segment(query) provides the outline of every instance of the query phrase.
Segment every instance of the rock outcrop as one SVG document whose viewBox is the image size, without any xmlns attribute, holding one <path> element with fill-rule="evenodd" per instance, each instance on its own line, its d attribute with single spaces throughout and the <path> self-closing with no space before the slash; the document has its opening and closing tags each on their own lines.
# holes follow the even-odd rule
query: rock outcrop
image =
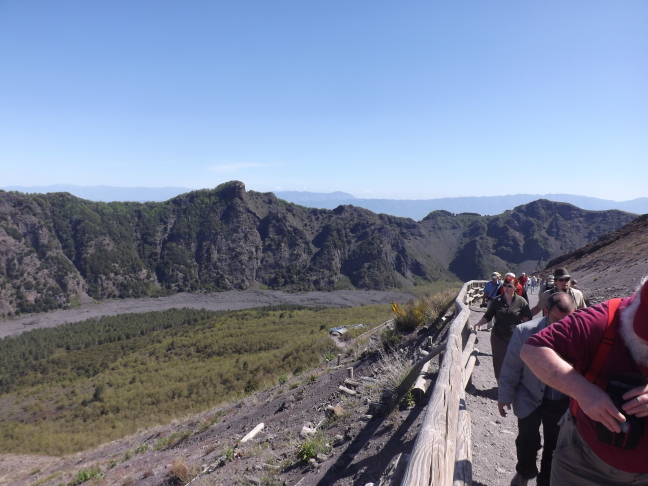
<svg viewBox="0 0 648 486">
<path fill-rule="evenodd" d="M 95 299 L 160 295 L 183 291 L 214 291 L 264 287 L 296 291 L 352 288 L 383 290 L 442 280 L 484 278 L 493 269 L 529 272 L 543 266 L 545 262 L 618 229 L 636 217 L 620 211 L 585 211 L 568 204 L 539 200 L 495 216 L 482 216 L 472 213 L 453 214 L 446 211 L 434 211 L 421 222 L 372 212 L 349 205 L 330 210 L 306 208 L 280 200 L 271 193 L 247 192 L 242 182 L 232 181 L 211 190 L 194 191 L 160 203 L 100 203 L 80 199 L 66 193 L 24 194 L 0 191 L 0 315 L 21 312 L 43 311 L 72 305 L 86 293 Z"/>
</svg>

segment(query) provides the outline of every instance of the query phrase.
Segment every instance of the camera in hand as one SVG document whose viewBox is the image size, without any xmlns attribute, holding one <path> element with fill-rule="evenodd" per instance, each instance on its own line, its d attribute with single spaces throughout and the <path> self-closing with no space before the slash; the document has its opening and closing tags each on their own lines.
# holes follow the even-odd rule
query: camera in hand
<svg viewBox="0 0 648 486">
<path fill-rule="evenodd" d="M 606 392 L 611 399 L 615 406 L 626 418 L 626 422 L 619 424 L 622 429 L 620 433 L 613 433 L 602 424 L 597 422 L 597 435 L 599 440 L 604 443 L 625 449 L 633 449 L 637 446 L 644 431 L 644 419 L 633 415 L 629 415 L 623 411 L 622 406 L 626 401 L 622 398 L 625 393 L 632 389 L 646 384 L 646 378 L 630 375 L 614 375 L 607 385 Z"/>
</svg>

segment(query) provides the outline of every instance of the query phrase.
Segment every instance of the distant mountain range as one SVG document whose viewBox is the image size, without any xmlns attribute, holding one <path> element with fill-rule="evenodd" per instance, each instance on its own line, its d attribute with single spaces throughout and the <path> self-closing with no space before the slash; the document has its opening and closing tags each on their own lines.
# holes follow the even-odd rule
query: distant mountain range
<svg viewBox="0 0 648 486">
<path fill-rule="evenodd" d="M 334 193 L 337 197 L 330 199 L 324 199 L 322 194 L 313 194 L 318 196 L 309 199 L 307 194 L 277 192 L 277 197 L 308 207 L 332 209 L 340 205 L 352 205 L 368 209 L 374 212 L 409 218 L 419 221 L 433 211 L 440 210 L 448 211 L 456 214 L 468 212 L 483 215 L 495 215 L 533 201 L 541 199 L 572 204 L 582 209 L 591 210 L 609 210 L 614 209 L 639 214 L 648 213 L 648 198 L 639 198 L 632 200 L 620 202 L 590 197 L 565 194 L 545 194 L 541 195 L 523 194 L 499 196 L 461 197 L 442 198 L 425 200 L 358 199 L 349 194 L 347 198 L 342 198 L 338 195 L 345 193 Z"/>
<path fill-rule="evenodd" d="M 368 209 L 373 212 L 411 218 L 419 222 L 432 211 L 443 210 L 458 213 L 468 212 L 483 215 L 495 215 L 518 206 L 540 199 L 568 203 L 587 210 L 606 210 L 615 209 L 636 214 L 648 214 L 648 197 L 639 198 L 621 202 L 591 197 L 563 194 L 525 194 L 494 196 L 455 197 L 419 200 L 362 199 L 345 192 L 319 193 L 303 191 L 279 191 L 274 194 L 281 199 L 307 207 L 333 209 L 340 205 L 352 205 Z M 181 194 L 193 191 L 193 189 L 178 187 L 163 187 L 159 188 L 139 187 L 53 185 L 28 187 L 16 186 L 7 186 L 0 189 L 30 193 L 67 192 L 81 198 L 93 201 L 129 201 L 144 202 L 149 201 L 162 202 Z"/>
<path fill-rule="evenodd" d="M 566 203 L 538 200 L 494 216 L 434 210 L 421 221 L 375 213 L 353 205 L 339 205 L 333 210 L 308 208 L 278 199 L 274 194 L 246 191 L 244 184 L 234 180 L 210 190 L 191 191 L 164 202 L 93 202 L 64 193 L 27 195 L 0 191 L 0 314 L 43 311 L 71 305 L 85 292 L 96 299 L 153 296 L 185 291 L 202 292 L 263 287 L 296 291 L 352 288 L 381 290 L 408 287 L 425 282 L 486 278 L 492 270 L 521 272 L 539 270 L 550 260 L 582 246 L 633 221 L 636 215 L 616 210 L 587 211 Z"/>
</svg>

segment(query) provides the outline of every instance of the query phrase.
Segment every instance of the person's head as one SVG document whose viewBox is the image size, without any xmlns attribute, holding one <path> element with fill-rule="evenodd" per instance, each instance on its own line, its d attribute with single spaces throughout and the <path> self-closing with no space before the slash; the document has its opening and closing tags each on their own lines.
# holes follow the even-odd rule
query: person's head
<svg viewBox="0 0 648 486">
<path fill-rule="evenodd" d="M 648 366 L 648 277 L 644 277 L 641 282 L 632 298 L 632 302 L 621 312 L 621 320 L 620 333 L 634 361 L 643 366 Z"/>
<path fill-rule="evenodd" d="M 554 275 L 554 284 L 559 291 L 564 292 L 568 290 L 570 281 L 571 278 L 567 269 L 563 267 L 564 268 L 559 268 L 555 270 Z"/>
<path fill-rule="evenodd" d="M 509 273 L 506 273 L 505 278 L 507 277 L 511 277 L 516 278 L 515 274 L 511 272 L 507 272 Z"/>
<path fill-rule="evenodd" d="M 496 281 L 500 278 L 499 277 L 497 273 L 493 273 L 491 276 L 491 280 Z"/>
<path fill-rule="evenodd" d="M 507 275 L 504 279 L 503 285 L 505 293 L 507 293 L 510 295 L 515 292 L 516 287 L 518 282 L 515 276 L 509 276 Z"/>
<path fill-rule="evenodd" d="M 576 311 L 576 307 L 571 295 L 561 292 L 551 294 L 547 300 L 546 307 L 547 321 L 549 325 L 553 324 Z"/>
</svg>

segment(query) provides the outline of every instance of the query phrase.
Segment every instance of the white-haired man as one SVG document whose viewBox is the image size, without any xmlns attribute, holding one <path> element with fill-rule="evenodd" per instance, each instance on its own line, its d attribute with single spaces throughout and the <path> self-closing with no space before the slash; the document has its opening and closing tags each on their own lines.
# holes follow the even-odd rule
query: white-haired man
<svg viewBox="0 0 648 486">
<path fill-rule="evenodd" d="M 553 457 L 551 486 L 567 486 L 596 485 L 605 486 L 625 484 L 648 485 L 648 357 L 648 284 L 645 279 L 632 297 L 612 300 L 578 311 L 529 338 L 521 351 L 521 358 L 537 377 L 548 385 L 570 396 L 572 400 L 570 411 L 562 419 L 559 439 Z"/>
</svg>

